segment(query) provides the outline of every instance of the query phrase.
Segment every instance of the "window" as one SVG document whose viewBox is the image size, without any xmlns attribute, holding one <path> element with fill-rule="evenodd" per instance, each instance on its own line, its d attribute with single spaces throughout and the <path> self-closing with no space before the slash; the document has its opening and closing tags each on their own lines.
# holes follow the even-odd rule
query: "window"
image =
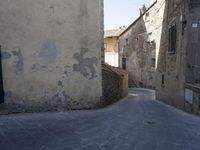
<svg viewBox="0 0 200 150">
<path fill-rule="evenodd" d="M 165 77 L 163 73 L 162 78 L 162 83 L 164 86 L 165 82 Z"/>
<path fill-rule="evenodd" d="M 127 37 L 126 39 L 126 45 L 130 44 L 129 43 L 129 39 Z"/>
<path fill-rule="evenodd" d="M 154 50 L 156 49 L 156 44 L 155 40 L 153 41 L 151 41 L 150 45 L 151 43 L 151 49 L 155 49 Z"/>
<path fill-rule="evenodd" d="M 150 21 L 149 15 L 149 11 L 148 14 L 147 12 L 145 16 L 145 20 L 146 22 Z"/>
<path fill-rule="evenodd" d="M 169 47 L 168 52 L 171 53 L 175 53 L 176 51 L 176 47 L 177 35 L 176 24 L 173 24 L 169 29 Z"/>
<path fill-rule="evenodd" d="M 157 59 L 153 58 L 151 60 L 151 67 L 155 68 L 156 60 Z"/>
<path fill-rule="evenodd" d="M 126 70 L 126 58 L 122 58 L 122 69 Z"/>
</svg>

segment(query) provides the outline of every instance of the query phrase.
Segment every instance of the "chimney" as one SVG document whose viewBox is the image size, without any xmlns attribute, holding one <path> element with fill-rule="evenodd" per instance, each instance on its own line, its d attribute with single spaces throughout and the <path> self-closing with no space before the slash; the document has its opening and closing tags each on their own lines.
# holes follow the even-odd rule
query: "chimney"
<svg viewBox="0 0 200 150">
<path fill-rule="evenodd" d="M 140 9 L 140 15 L 144 14 L 145 13 L 147 9 L 145 5 L 144 3 Z"/>
</svg>

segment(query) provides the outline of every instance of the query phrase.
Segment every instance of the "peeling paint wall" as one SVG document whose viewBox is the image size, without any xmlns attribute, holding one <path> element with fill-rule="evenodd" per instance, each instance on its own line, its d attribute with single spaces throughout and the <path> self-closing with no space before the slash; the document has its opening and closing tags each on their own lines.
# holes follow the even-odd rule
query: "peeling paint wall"
<svg viewBox="0 0 200 150">
<path fill-rule="evenodd" d="M 142 14 L 129 29 L 119 37 L 119 64 L 121 68 L 122 66 L 122 59 L 126 58 L 126 66 L 127 70 L 129 73 L 129 86 L 132 87 L 136 86 L 141 87 L 151 88 L 155 88 L 155 71 L 157 67 L 158 54 L 160 45 L 160 40 L 162 28 L 162 24 L 163 16 L 165 5 L 165 0 L 158 0 L 153 6 L 149 8 L 150 9 L 143 14 Z"/>
<path fill-rule="evenodd" d="M 5 97 L 5 104 L 9 111 L 35 111 L 58 110 L 93 108 L 99 103 L 102 95 L 102 82 L 101 59 L 101 53 L 103 42 L 103 0 L 61 0 L 57 1 L 53 0 L 36 0 L 32 1 L 22 0 L 13 1 L 5 0 L 0 2 L 0 44 L 2 48 L 3 78 Z"/>
</svg>

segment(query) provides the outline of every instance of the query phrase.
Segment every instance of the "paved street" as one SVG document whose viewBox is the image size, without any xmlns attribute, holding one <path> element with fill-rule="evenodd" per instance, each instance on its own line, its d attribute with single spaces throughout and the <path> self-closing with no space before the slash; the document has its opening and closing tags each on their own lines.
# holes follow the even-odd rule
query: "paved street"
<svg viewBox="0 0 200 150">
<path fill-rule="evenodd" d="M 131 89 L 128 98 L 125 99 L 107 108 L 99 110 L 89 111 L 60 112 L 56 113 L 25 114 L 21 114 L 4 116 L 0 116 L 0 150 L 200 150 L 200 118 L 191 115 L 154 100 L 154 91 L 141 89 Z"/>
</svg>

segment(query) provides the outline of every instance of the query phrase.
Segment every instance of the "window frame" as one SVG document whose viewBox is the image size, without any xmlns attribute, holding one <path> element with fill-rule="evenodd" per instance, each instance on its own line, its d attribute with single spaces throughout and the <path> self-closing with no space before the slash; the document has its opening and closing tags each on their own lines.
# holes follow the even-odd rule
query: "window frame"
<svg viewBox="0 0 200 150">
<path fill-rule="evenodd" d="M 129 44 L 129 38 L 126 38 L 125 41 L 126 46 L 130 45 Z"/>
<path fill-rule="evenodd" d="M 151 58 L 151 67 L 154 68 L 156 67 L 156 58 Z"/>
<path fill-rule="evenodd" d="M 168 47 L 168 53 L 171 54 L 175 54 L 177 50 L 177 27 L 176 22 L 173 22 L 169 27 L 168 32 L 169 32 Z"/>
</svg>

